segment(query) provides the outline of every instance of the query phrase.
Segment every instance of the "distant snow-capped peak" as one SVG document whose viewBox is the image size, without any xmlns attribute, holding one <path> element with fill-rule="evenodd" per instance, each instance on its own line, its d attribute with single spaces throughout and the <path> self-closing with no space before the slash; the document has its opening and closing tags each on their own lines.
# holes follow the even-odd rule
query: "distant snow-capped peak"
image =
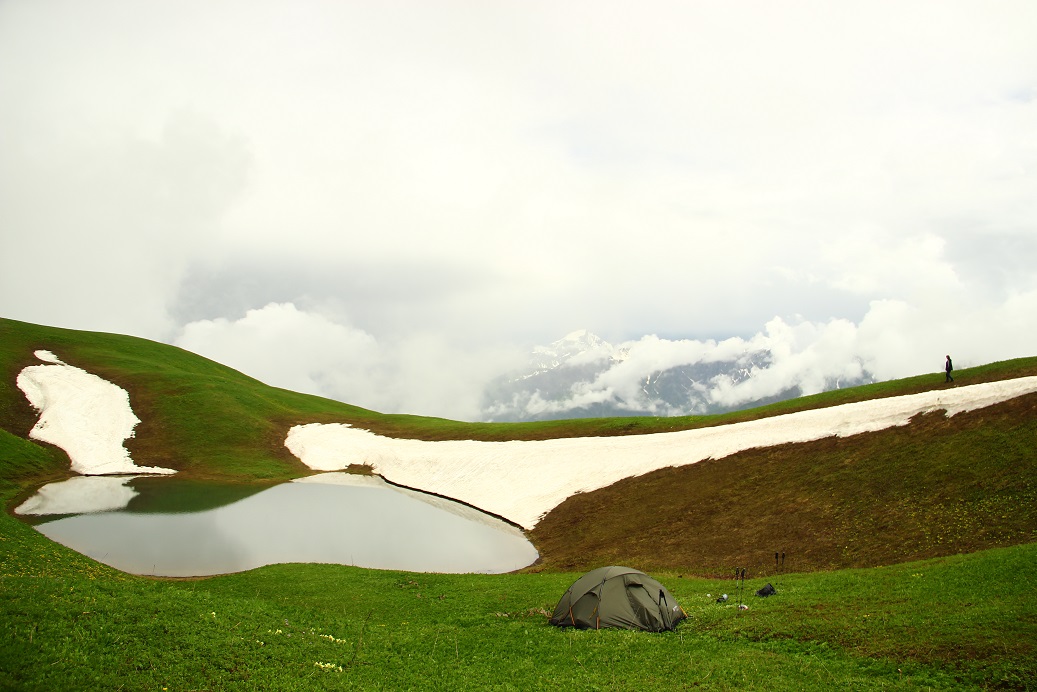
<svg viewBox="0 0 1037 692">
<path fill-rule="evenodd" d="M 531 354 L 535 372 L 541 372 L 559 367 L 570 362 L 577 363 L 584 363 L 605 360 L 616 360 L 619 354 L 616 348 L 603 339 L 585 329 L 581 329 L 570 333 L 547 346 L 535 346 Z"/>
<path fill-rule="evenodd" d="M 840 378 L 825 377 L 819 385 L 815 375 L 807 391 L 802 378 L 786 381 L 769 375 L 778 357 L 765 345 L 755 347 L 747 342 L 742 349 L 720 348 L 715 342 L 671 341 L 653 336 L 615 346 L 587 330 L 577 330 L 548 345 L 532 348 L 526 369 L 500 376 L 484 390 L 484 411 L 486 420 L 545 420 L 550 418 L 631 415 L 684 415 L 718 413 L 789 398 L 804 393 L 863 383 L 872 378 L 863 369 Z"/>
</svg>

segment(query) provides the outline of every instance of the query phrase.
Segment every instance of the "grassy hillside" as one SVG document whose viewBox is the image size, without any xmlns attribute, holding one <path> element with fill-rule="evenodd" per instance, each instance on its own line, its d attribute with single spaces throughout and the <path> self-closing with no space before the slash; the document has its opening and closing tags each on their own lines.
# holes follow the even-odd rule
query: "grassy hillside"
<svg viewBox="0 0 1037 692">
<path fill-rule="evenodd" d="M 721 460 L 662 470 L 571 498 L 549 514 L 531 534 L 543 558 L 536 569 L 586 569 L 613 561 L 641 568 L 705 574 L 724 573 L 733 565 L 751 566 L 756 572 L 773 568 L 773 552 L 783 552 L 801 570 L 872 566 L 1028 542 L 1037 539 L 1037 453 L 1037 395 L 951 418 L 932 414 L 904 428 L 745 452 Z M 820 394 L 721 416 L 579 420 L 513 424 L 466 423 L 417 416 L 385 415 L 326 399 L 270 387 L 235 370 L 174 347 L 132 337 L 57 329 L 0 319 L 0 428 L 14 436 L 11 475 L 27 482 L 68 473 L 63 452 L 24 440 L 36 417 L 14 382 L 19 369 L 36 362 L 32 351 L 42 348 L 124 387 L 141 422 L 128 446 L 137 463 L 180 469 L 180 478 L 215 478 L 264 483 L 310 473 L 283 446 L 290 426 L 308 422 L 347 422 L 388 435 L 426 439 L 539 439 L 562 436 L 634 434 L 715 425 L 811 408 L 945 387 L 941 373 Z M 957 385 L 1037 374 L 1037 357 L 958 371 Z"/>
<path fill-rule="evenodd" d="M 1037 398 L 1032 396 L 950 419 L 930 415 L 893 431 L 748 452 L 722 460 L 660 471 L 568 500 L 531 532 L 543 562 L 525 573 L 506 575 L 427 575 L 323 565 L 284 565 L 202 580 L 154 580 L 122 574 L 48 540 L 5 512 L 0 520 L 0 689 L 263 689 L 411 688 L 720 689 L 1029 689 L 1037 687 L 1037 555 L 1034 484 Z M 40 347 L 126 388 L 141 423 L 131 449 L 137 463 L 179 468 L 183 477 L 267 482 L 307 472 L 281 446 L 288 427 L 299 422 L 344 421 L 384 433 L 424 439 L 532 439 L 568 435 L 630 434 L 702 426 L 943 386 L 941 373 L 810 397 L 726 416 L 671 419 L 618 419 L 487 425 L 379 413 L 271 387 L 182 350 L 130 337 L 62 330 L 0 319 L 0 499 L 7 508 L 38 481 L 68 475 L 64 452 L 25 439 L 36 417 L 13 382 Z M 675 595 L 692 617 L 674 633 L 565 632 L 547 625 L 545 614 L 584 567 L 616 562 L 650 569 Z M 1024 359 L 956 372 L 958 385 L 1037 373 L 1037 359 Z M 717 593 L 738 593 L 729 573 L 735 564 L 749 567 L 744 612 L 714 603 Z M 770 600 L 749 596 L 769 580 L 779 591 Z M 773 568 L 773 552 L 787 552 L 784 570 Z"/>
</svg>

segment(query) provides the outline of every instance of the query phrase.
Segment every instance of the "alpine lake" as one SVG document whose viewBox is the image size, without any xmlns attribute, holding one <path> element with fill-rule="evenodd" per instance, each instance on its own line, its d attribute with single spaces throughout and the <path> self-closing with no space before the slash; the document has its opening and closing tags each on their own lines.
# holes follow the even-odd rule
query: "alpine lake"
<svg viewBox="0 0 1037 692">
<path fill-rule="evenodd" d="M 16 515 L 53 540 L 119 570 L 133 574 L 172 577 L 194 577 L 238 572 L 276 563 L 330 563 L 415 572 L 466 573 L 506 573 L 532 564 L 539 555 L 520 529 L 502 520 L 452 500 L 392 485 L 378 477 L 343 473 L 325 473 L 271 486 L 256 486 L 151 476 L 81 476 L 43 485 L 14 509 Z"/>
</svg>

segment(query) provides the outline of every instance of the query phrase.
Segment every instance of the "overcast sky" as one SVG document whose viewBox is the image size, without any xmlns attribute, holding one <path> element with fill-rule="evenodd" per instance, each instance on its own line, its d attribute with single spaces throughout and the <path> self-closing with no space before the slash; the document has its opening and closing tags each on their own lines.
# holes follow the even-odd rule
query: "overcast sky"
<svg viewBox="0 0 1037 692">
<path fill-rule="evenodd" d="M 0 316 L 56 326 L 127 333 L 178 344 L 273 383 L 383 410 L 472 419 L 483 383 L 533 347 L 585 328 L 612 342 L 685 343 L 702 353 L 728 338 L 773 347 L 800 374 L 855 363 L 882 378 L 940 370 L 947 352 L 962 366 L 1037 352 L 1037 2 L 1014 2 L 712 2 L 315 1 L 0 0 Z"/>
</svg>

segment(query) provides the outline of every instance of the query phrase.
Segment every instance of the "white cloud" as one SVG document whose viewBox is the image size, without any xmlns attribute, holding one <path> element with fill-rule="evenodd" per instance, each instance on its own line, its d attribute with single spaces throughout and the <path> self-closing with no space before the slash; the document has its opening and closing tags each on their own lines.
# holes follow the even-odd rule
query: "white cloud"
<svg viewBox="0 0 1037 692">
<path fill-rule="evenodd" d="M 1037 328 L 1027 316 L 1037 307 L 1037 290 L 1013 297 L 1001 308 L 992 312 L 978 304 L 958 303 L 953 300 L 931 302 L 923 309 L 898 300 L 875 300 L 859 324 L 842 318 L 821 322 L 775 317 L 751 338 L 732 337 L 723 341 L 660 338 L 653 335 L 620 345 L 623 357 L 609 364 L 594 377 L 574 382 L 567 396 L 549 398 L 537 389 L 524 400 L 521 395 L 486 412 L 497 417 L 518 410 L 526 416 L 562 415 L 604 405 L 633 412 L 666 415 L 701 413 L 708 407 L 733 408 L 793 392 L 811 394 L 842 386 L 856 385 L 871 378 L 883 380 L 932 372 L 940 378 L 945 354 L 952 353 L 958 368 L 1029 355 L 1028 341 L 1037 338 Z M 668 369 L 718 363 L 743 370 L 737 377 L 724 372 L 685 384 L 691 391 L 683 403 L 651 395 L 648 386 Z"/>
<path fill-rule="evenodd" d="M 353 381 L 354 392 L 344 391 L 358 399 L 361 392 L 375 389 L 382 356 L 375 338 L 361 330 L 335 323 L 321 316 L 301 312 L 291 304 L 270 304 L 260 309 L 248 311 L 244 317 L 233 321 L 223 318 L 193 322 L 186 325 L 175 342 L 178 346 L 235 367 L 273 385 L 306 393 L 321 394 L 326 386 L 333 386 L 341 380 Z"/>
<path fill-rule="evenodd" d="M 302 311 L 292 304 L 271 303 L 238 319 L 200 320 L 186 324 L 174 344 L 242 371 L 270 385 L 331 398 L 385 413 L 411 413 L 477 420 L 484 382 L 508 366 L 511 353 L 486 351 L 474 353 L 452 346 L 436 335 L 413 334 L 403 341 L 380 342 L 375 336 L 353 326 L 336 321 L 317 312 Z"/>
<path fill-rule="evenodd" d="M 60 147 L 39 131 L 12 145 L 11 157 L 0 157 L 0 223 L 4 228 L 4 271 L 0 273 L 3 312 L 11 317 L 48 322 L 67 327 L 111 330 L 159 338 L 168 336 L 175 326 L 166 310 L 190 260 L 206 252 L 223 216 L 245 183 L 251 161 L 245 144 L 203 117 L 184 112 L 174 113 L 155 136 L 139 137 L 124 131 L 99 130 L 88 139 L 72 139 Z"/>
<path fill-rule="evenodd" d="M 464 362 L 475 352 L 547 343 L 582 325 L 616 343 L 656 332 L 678 341 L 751 337 L 777 315 L 789 325 L 817 324 L 817 347 L 842 353 L 843 339 L 822 340 L 840 319 L 856 325 L 856 354 L 884 373 L 920 366 L 928 357 L 910 355 L 914 343 L 942 351 L 961 343 L 980 360 L 1032 349 L 1028 323 L 1005 329 L 1035 289 L 1037 180 L 1037 6 L 1029 2 L 846 2 L 831 6 L 810 2 L 566 2 L 431 3 L 245 2 L 0 2 L 0 218 L 5 250 L 0 278 L 0 313 L 17 319 L 167 339 L 191 322 L 236 323 L 246 311 L 289 302 L 308 314 L 344 315 L 384 351 L 379 391 L 398 391 L 402 372 L 417 386 L 406 344 Z M 913 318 L 928 326 L 923 335 L 884 332 Z M 997 342 L 970 334 L 977 323 L 991 326 Z M 630 392 L 620 371 L 607 386 Z M 199 297 L 198 284 L 226 289 Z"/>
<path fill-rule="evenodd" d="M 848 321 L 839 319 L 824 323 L 799 322 L 791 325 L 778 317 L 767 323 L 765 332 L 758 334 L 746 344 L 747 348 L 769 350 L 771 361 L 764 367 L 754 369 L 751 377 L 736 383 L 729 377 L 721 376 L 711 381 L 707 396 L 712 403 L 727 406 L 736 406 L 778 395 L 798 388 L 802 394 L 812 394 L 827 390 L 841 383 L 856 383 L 866 375 L 856 350 L 857 326 Z"/>
</svg>

